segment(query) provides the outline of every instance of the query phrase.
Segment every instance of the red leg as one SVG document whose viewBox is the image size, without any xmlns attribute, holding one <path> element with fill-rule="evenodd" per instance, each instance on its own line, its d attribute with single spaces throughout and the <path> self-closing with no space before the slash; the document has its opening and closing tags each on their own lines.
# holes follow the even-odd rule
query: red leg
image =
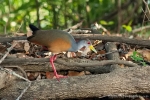
<svg viewBox="0 0 150 100">
<path fill-rule="evenodd" d="M 53 61 L 55 61 L 57 57 L 56 55 L 52 56 L 50 58 L 50 63 L 54 72 L 54 76 L 55 75 L 57 80 L 59 81 L 59 78 L 64 78 L 68 76 L 58 75 L 60 74 L 58 74 L 54 65 Z"/>
</svg>

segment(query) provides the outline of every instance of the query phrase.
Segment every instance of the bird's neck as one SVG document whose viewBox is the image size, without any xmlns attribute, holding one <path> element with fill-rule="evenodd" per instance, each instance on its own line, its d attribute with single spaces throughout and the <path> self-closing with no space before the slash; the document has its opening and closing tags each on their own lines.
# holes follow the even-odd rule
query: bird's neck
<svg viewBox="0 0 150 100">
<path fill-rule="evenodd" d="M 78 50 L 85 46 L 86 48 L 87 46 L 85 42 L 85 40 L 80 40 L 82 41 L 77 42 L 77 50 Z"/>
</svg>

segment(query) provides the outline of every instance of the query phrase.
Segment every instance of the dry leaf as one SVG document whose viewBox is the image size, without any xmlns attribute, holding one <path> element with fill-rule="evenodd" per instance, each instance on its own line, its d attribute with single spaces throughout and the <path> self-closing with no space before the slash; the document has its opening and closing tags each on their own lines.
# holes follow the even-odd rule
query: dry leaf
<svg viewBox="0 0 150 100">
<path fill-rule="evenodd" d="M 89 74 L 91 73 L 87 71 L 86 72 L 82 71 L 83 72 L 72 71 L 68 71 L 68 75 L 66 76 L 82 76 L 86 74 L 84 73 Z"/>
<path fill-rule="evenodd" d="M 128 61 L 131 60 L 131 55 L 133 55 L 133 51 L 135 50 L 130 50 L 126 55 L 125 53 L 125 57 Z"/>
<path fill-rule="evenodd" d="M 25 36 L 25 33 L 15 33 L 16 36 Z"/>
<path fill-rule="evenodd" d="M 29 51 L 30 47 L 29 43 L 27 42 L 25 42 L 24 45 L 24 49 L 27 53 Z"/>
<path fill-rule="evenodd" d="M 37 72 L 27 72 L 27 76 L 29 80 L 34 81 L 32 80 L 36 80 L 36 79 L 39 75 L 39 73 Z"/>
<path fill-rule="evenodd" d="M 27 37 L 32 36 L 32 31 L 28 31 L 27 33 Z"/>
<path fill-rule="evenodd" d="M 76 57 L 76 54 L 73 52 L 67 52 L 67 57 L 70 58 Z"/>
<path fill-rule="evenodd" d="M 16 49 L 20 50 L 24 49 L 24 43 L 18 42 L 17 42 L 16 46 L 13 48 Z"/>
<path fill-rule="evenodd" d="M 95 40 L 93 44 L 93 46 L 95 46 L 103 42 L 99 40 Z"/>
<path fill-rule="evenodd" d="M 52 72 L 46 72 L 46 78 L 48 79 L 52 79 L 54 77 L 54 73 Z"/>
<path fill-rule="evenodd" d="M 16 56 L 18 58 L 25 58 L 27 56 L 23 53 L 17 53 Z"/>
<path fill-rule="evenodd" d="M 6 49 L 7 50 L 6 46 L 5 46 L 1 44 L 0 45 L 0 53 L 5 53 Z"/>
<path fill-rule="evenodd" d="M 137 50 L 138 53 L 142 55 L 141 56 L 145 59 L 143 60 L 150 61 L 150 50 L 146 49 L 142 49 L 144 50 Z"/>
</svg>

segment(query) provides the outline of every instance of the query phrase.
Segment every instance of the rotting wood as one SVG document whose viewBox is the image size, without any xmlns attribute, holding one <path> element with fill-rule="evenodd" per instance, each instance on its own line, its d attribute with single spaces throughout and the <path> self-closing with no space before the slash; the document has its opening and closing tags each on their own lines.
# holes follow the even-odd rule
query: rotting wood
<svg viewBox="0 0 150 100">
<path fill-rule="evenodd" d="M 30 99 L 28 100 L 43 99 L 62 99 L 79 98 L 96 97 L 113 96 L 117 97 L 117 96 L 132 95 L 138 93 L 150 93 L 150 79 L 149 75 L 150 71 L 150 67 L 129 67 L 131 68 L 117 69 L 112 72 L 107 74 L 92 75 L 88 75 L 77 77 L 62 78 L 59 83 L 56 79 L 48 80 L 41 80 L 33 81 L 31 86 L 23 96 L 21 99 L 23 100 Z M 14 100 L 27 85 L 28 83 L 24 81 L 18 81 L 14 84 L 12 84 L 12 86 L 2 90 L 1 89 L 0 96 L 1 99 Z"/>
</svg>

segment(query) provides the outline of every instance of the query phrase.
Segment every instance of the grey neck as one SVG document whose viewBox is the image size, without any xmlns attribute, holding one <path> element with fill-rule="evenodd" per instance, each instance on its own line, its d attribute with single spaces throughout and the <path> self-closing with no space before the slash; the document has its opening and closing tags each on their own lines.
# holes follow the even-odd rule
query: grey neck
<svg viewBox="0 0 150 100">
<path fill-rule="evenodd" d="M 86 47 L 88 47 L 88 45 L 87 45 L 85 40 L 80 40 L 82 41 L 77 42 L 77 50 L 78 50 L 85 46 Z"/>
</svg>

